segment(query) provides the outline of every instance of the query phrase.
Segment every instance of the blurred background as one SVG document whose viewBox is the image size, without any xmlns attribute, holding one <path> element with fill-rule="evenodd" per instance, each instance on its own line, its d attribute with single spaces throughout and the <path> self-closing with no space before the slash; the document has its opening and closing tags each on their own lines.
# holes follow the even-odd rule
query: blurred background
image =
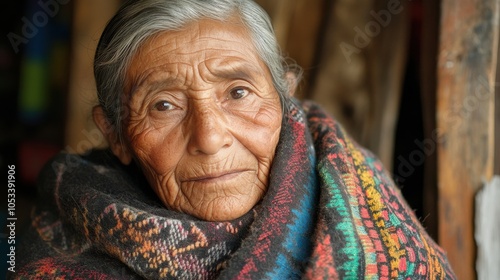
<svg viewBox="0 0 500 280">
<path fill-rule="evenodd" d="M 282 52 L 305 70 L 297 95 L 301 99 L 313 99 L 329 111 L 360 144 L 371 150 L 382 160 L 430 235 L 448 251 L 453 266 L 462 279 L 474 279 L 476 249 L 473 237 L 474 194 L 494 173 L 499 174 L 499 98 L 496 90 L 497 72 L 499 0 L 471 0 L 460 6 L 449 0 L 435 1 L 425 0 L 256 0 L 270 14 Z M 120 5 L 121 0 L 24 0 L 5 2 L 1 11 L 0 80 L 0 166 L 6 171 L 7 165 L 16 164 L 16 204 L 19 234 L 29 223 L 30 210 L 36 195 L 36 179 L 43 164 L 61 150 L 73 153 L 83 153 L 92 147 L 106 145 L 93 123 L 90 110 L 96 103 L 92 64 L 95 48 L 103 27 Z M 5 265 L 5 253 L 0 254 L 0 267 Z M 1 239 L 2 250 L 6 250 L 5 233 Z M 7 221 L 3 206 L 0 223 Z"/>
</svg>

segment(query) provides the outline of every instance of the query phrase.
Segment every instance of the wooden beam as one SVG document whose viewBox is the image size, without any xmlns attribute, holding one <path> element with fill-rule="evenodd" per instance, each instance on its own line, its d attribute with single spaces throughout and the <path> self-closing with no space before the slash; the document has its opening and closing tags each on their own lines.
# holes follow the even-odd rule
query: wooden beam
<svg viewBox="0 0 500 280">
<path fill-rule="evenodd" d="M 441 244 L 448 253 L 449 260 L 459 279 L 475 279 L 475 245 L 473 237 L 474 229 L 474 196 L 484 180 L 489 180 L 493 174 L 495 145 L 499 141 L 495 137 L 495 85 L 498 65 L 499 13 L 499 0 L 478 0 L 462 1 L 459 5 L 453 0 L 442 0 L 440 49 L 438 58 L 437 127 L 435 140 L 438 147 L 438 176 L 439 204 L 439 239 Z"/>
<path fill-rule="evenodd" d="M 295 63 L 301 66 L 304 71 L 304 77 L 295 95 L 297 98 L 308 98 L 309 93 L 310 80 L 314 72 L 313 70 L 318 48 L 322 26 L 325 22 L 325 8 L 328 6 L 325 0 L 297 0 L 290 21 L 286 45 L 282 46 L 285 55 L 293 59 Z"/>
<path fill-rule="evenodd" d="M 102 0 L 73 0 L 74 17 L 72 35 L 71 65 L 69 83 L 69 91 L 67 109 L 66 133 L 65 142 L 67 151 L 73 153 L 83 153 L 85 150 L 97 145 L 103 145 L 103 138 L 99 137 L 100 133 L 93 123 L 91 112 L 91 107 L 97 104 L 96 95 L 95 82 L 93 74 L 93 59 L 98 40 L 107 22 L 117 10 L 121 0 L 100 1 Z"/>
<path fill-rule="evenodd" d="M 352 0 L 348 1 L 334 1 L 330 12 L 333 16 L 328 20 L 325 34 L 326 38 L 322 47 L 320 63 L 316 69 L 317 75 L 314 80 L 310 97 L 320 104 L 336 118 L 358 142 L 372 151 L 381 159 L 387 169 L 391 171 L 396 126 L 406 59 L 409 29 L 410 3 L 401 1 L 395 6 L 396 1 L 359 1 Z"/>
<path fill-rule="evenodd" d="M 310 71 L 313 66 L 317 48 L 317 43 L 320 35 L 321 25 L 324 19 L 326 2 L 325 0 L 256 0 L 256 2 L 264 8 L 271 18 L 278 42 L 285 56 L 292 59 L 295 64 L 296 63 L 305 70 L 305 78 L 295 94 L 296 97 L 301 98 L 307 97 L 308 81 Z"/>
<path fill-rule="evenodd" d="M 390 15 L 390 19 L 383 24 L 381 33 L 374 37 L 372 45 L 367 48 L 368 81 L 370 92 L 370 113 L 365 120 L 366 124 L 362 143 L 377 155 L 388 170 L 392 170 L 394 151 L 394 143 L 396 136 L 396 128 L 400 107 L 400 102 L 407 61 L 410 27 L 411 3 L 401 2 L 397 9 L 390 9 L 392 1 L 374 1 L 374 7 L 370 12 L 371 17 L 375 13 Z M 376 22 L 374 18 L 371 22 Z"/>
<path fill-rule="evenodd" d="M 256 0 L 256 4 L 257 3 L 268 13 L 271 18 L 273 26 L 279 45 L 283 47 L 286 43 L 288 39 L 289 32 L 289 27 L 291 24 L 292 15 L 297 3 L 297 0 L 275 0 L 271 1 L 267 0 Z"/>
</svg>

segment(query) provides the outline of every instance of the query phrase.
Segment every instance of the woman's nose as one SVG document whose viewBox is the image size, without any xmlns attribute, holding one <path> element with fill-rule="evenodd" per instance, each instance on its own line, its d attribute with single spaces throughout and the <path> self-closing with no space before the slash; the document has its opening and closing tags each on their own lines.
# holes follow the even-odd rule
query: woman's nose
<svg viewBox="0 0 500 280">
<path fill-rule="evenodd" d="M 233 139 L 228 128 L 228 124 L 222 111 L 215 104 L 211 106 L 207 105 L 194 111 L 191 116 L 191 121 L 188 122 L 189 124 L 190 137 L 188 145 L 189 152 L 192 154 L 203 154 L 212 155 L 218 153 L 222 148 L 231 146 Z"/>
</svg>

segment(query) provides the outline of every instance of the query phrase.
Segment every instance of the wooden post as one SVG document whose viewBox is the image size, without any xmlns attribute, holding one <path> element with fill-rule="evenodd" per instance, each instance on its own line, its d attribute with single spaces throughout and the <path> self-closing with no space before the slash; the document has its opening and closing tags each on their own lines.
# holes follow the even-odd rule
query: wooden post
<svg viewBox="0 0 500 280">
<path fill-rule="evenodd" d="M 74 14 L 71 63 L 69 86 L 68 104 L 66 126 L 66 145 L 65 150 L 72 153 L 82 153 L 93 146 L 102 145 L 104 140 L 95 126 L 92 119 L 91 110 L 92 106 L 97 104 L 96 95 L 95 83 L 93 75 L 93 59 L 98 40 L 107 22 L 117 10 L 120 2 L 119 0 L 106 1 L 96 0 L 77 0 L 73 2 Z"/>
<path fill-rule="evenodd" d="M 287 42 L 289 33 L 288 33 L 293 13 L 298 0 L 275 0 L 271 1 L 267 0 L 256 0 L 256 2 L 264 8 L 271 18 L 273 26 L 278 42 L 280 46 L 284 46 Z"/>
<path fill-rule="evenodd" d="M 474 195 L 484 180 L 489 180 L 493 174 L 495 149 L 495 85 L 498 65 L 499 13 L 500 0 L 471 0 L 458 3 L 453 0 L 443 0 L 442 4 L 440 45 L 438 61 L 437 126 L 433 139 L 438 147 L 439 228 L 439 241 L 447 252 L 451 264 L 459 279 L 475 279 L 475 246 L 473 237 L 474 231 Z"/>
<path fill-rule="evenodd" d="M 397 9 L 391 9 L 393 1 L 374 1 L 374 5 L 369 15 L 373 17 L 374 13 L 387 13 L 391 14 L 389 21 L 382 26 L 380 34 L 373 38 L 372 46 L 368 47 L 367 58 L 368 82 L 370 94 L 370 112 L 365 118 L 366 125 L 362 143 L 376 154 L 388 170 L 393 170 L 394 143 L 396 136 L 396 128 L 400 106 L 400 102 L 407 60 L 410 25 L 411 6 L 409 2 L 401 2 Z M 370 24 L 377 21 L 374 18 L 365 26 L 365 32 Z"/>
<path fill-rule="evenodd" d="M 271 17 L 278 42 L 285 56 L 290 58 L 301 67 L 305 70 L 305 78 L 295 94 L 296 97 L 301 98 L 307 97 L 308 82 L 316 55 L 317 45 L 324 18 L 327 1 L 323 0 L 256 0 L 256 2 L 264 8 Z"/>
<path fill-rule="evenodd" d="M 310 97 L 321 105 L 334 116 L 359 143 L 377 154 L 388 170 L 392 170 L 392 163 L 396 125 L 407 53 L 409 26 L 410 2 L 402 1 L 394 6 L 395 1 L 362 1 L 350 0 L 348 1 L 335 1 L 330 10 L 331 17 L 327 23 L 324 45 L 320 54 L 322 59 L 316 69 L 317 75 L 314 80 Z"/>
</svg>

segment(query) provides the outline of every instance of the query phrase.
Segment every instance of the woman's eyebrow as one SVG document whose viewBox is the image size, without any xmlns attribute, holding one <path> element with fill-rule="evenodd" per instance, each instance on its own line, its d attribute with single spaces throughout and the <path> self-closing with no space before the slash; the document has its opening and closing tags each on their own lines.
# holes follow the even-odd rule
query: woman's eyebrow
<svg viewBox="0 0 500 280">
<path fill-rule="evenodd" d="M 178 80 L 174 78 L 170 77 L 164 77 L 166 78 L 155 79 L 153 80 L 147 79 L 132 89 L 131 94 L 132 92 L 131 97 L 133 97 L 136 93 L 141 92 L 145 92 L 146 94 L 150 92 L 156 91 L 174 86 L 180 84 Z"/>
<path fill-rule="evenodd" d="M 231 63 L 232 64 L 227 64 L 216 67 L 210 71 L 212 75 L 221 78 L 231 80 L 238 79 L 249 80 L 253 80 L 257 77 L 264 75 L 262 71 L 255 67 L 247 64 Z"/>
<path fill-rule="evenodd" d="M 223 70 L 218 69 L 220 70 L 213 71 L 213 74 L 217 77 L 230 80 L 239 79 L 247 80 L 251 80 L 252 79 L 252 75 L 243 69 L 235 69 L 227 70 L 229 69 Z"/>
</svg>

